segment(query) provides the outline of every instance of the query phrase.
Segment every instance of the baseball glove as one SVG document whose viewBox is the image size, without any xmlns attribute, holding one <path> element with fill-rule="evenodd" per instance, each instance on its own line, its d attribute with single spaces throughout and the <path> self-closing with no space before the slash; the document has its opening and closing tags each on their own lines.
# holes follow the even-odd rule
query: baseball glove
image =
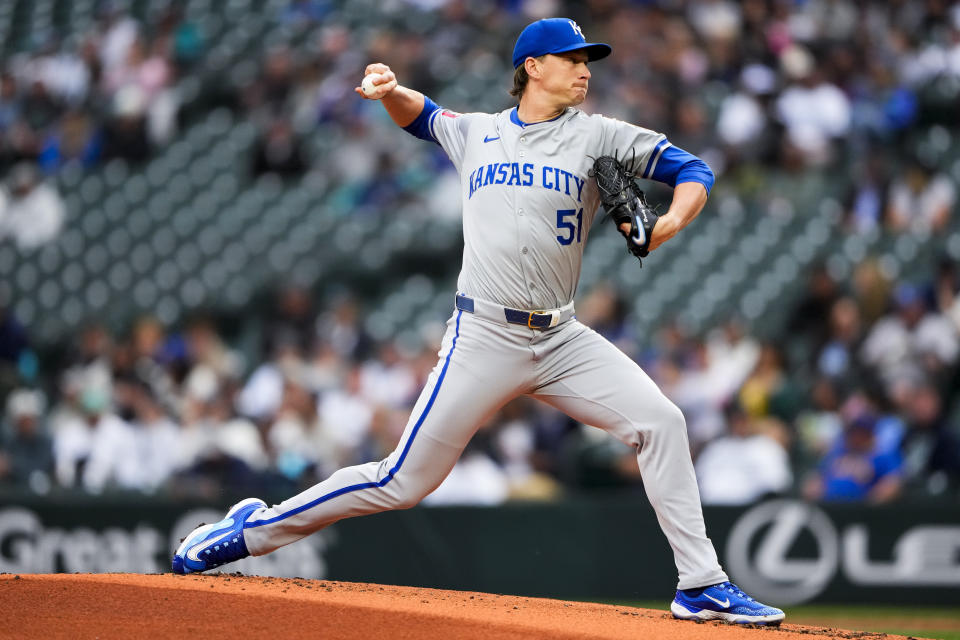
<svg viewBox="0 0 960 640">
<path fill-rule="evenodd" d="M 614 156 L 601 156 L 595 160 L 590 176 L 596 178 L 602 205 L 615 223 L 619 232 L 625 237 L 629 252 L 639 259 L 648 256 L 653 229 L 660 217 L 647 205 L 644 194 L 634 180 L 635 174 L 627 170 Z M 622 231 L 620 227 L 624 222 L 631 225 L 629 233 Z"/>
</svg>

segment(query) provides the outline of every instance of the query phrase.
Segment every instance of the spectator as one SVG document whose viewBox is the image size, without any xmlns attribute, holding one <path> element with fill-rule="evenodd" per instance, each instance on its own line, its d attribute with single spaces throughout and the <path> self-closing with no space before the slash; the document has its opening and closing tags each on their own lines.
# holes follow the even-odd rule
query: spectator
<svg viewBox="0 0 960 640">
<path fill-rule="evenodd" d="M 300 142 L 295 135 L 290 124 L 281 118 L 276 118 L 270 124 L 267 129 L 255 145 L 253 159 L 253 173 L 257 176 L 268 173 L 275 174 L 283 178 L 291 178 L 300 176 L 307 170 L 307 164 L 304 157 Z"/>
<path fill-rule="evenodd" d="M 135 39 L 129 47 L 125 64 L 115 66 L 107 73 L 103 83 L 108 94 L 118 97 L 126 94 L 142 96 L 143 106 L 137 105 L 136 112 L 142 110 L 146 128 L 150 142 L 157 145 L 165 144 L 174 133 L 175 118 L 178 106 L 174 93 L 169 90 L 173 76 L 172 64 L 169 59 L 170 41 L 165 37 L 158 37 L 150 45 L 142 38 Z M 132 106 L 134 98 L 128 98 Z M 119 105 L 115 108 L 122 109 L 124 105 Z"/>
<path fill-rule="evenodd" d="M 940 392 L 930 384 L 922 384 L 906 394 L 907 402 L 908 430 L 903 444 L 904 470 L 905 479 L 912 486 L 929 495 L 944 495 L 947 490 L 960 488 L 960 440 L 946 419 Z"/>
<path fill-rule="evenodd" d="M 871 60 L 868 64 L 868 80 L 861 83 L 854 98 L 852 116 L 853 128 L 859 134 L 872 137 L 881 142 L 893 141 L 897 135 L 913 123 L 918 114 L 918 99 L 914 92 L 907 86 L 898 82 L 896 71 L 879 60 Z"/>
<path fill-rule="evenodd" d="M 12 73 L 6 72 L 0 73 L 0 133 L 5 132 L 20 119 L 21 111 L 21 106 L 19 101 L 16 81 Z"/>
<path fill-rule="evenodd" d="M 960 270 L 957 263 L 947 256 L 942 256 L 938 262 L 937 269 L 932 285 L 932 295 L 935 300 L 934 308 L 950 318 L 960 292 Z M 955 324 L 960 334 L 960 324 Z M 951 321 L 956 321 L 951 316 Z"/>
<path fill-rule="evenodd" d="M 812 267 L 808 278 L 804 295 L 791 311 L 788 327 L 788 332 L 792 340 L 799 340 L 806 344 L 808 353 L 816 354 L 829 338 L 829 321 L 834 305 L 840 294 L 837 283 L 823 264 L 817 264 Z"/>
<path fill-rule="evenodd" d="M 890 502 L 900 495 L 902 483 L 903 462 L 898 452 L 877 452 L 875 448 L 875 417 L 864 415 L 847 424 L 841 441 L 820 463 L 818 472 L 809 478 L 804 488 L 804 495 L 809 499 L 831 501 L 868 501 L 872 503 Z"/>
<path fill-rule="evenodd" d="M 315 324 L 316 320 L 315 304 L 310 291 L 302 287 L 291 285 L 285 285 L 277 292 L 275 302 L 267 307 L 264 320 L 265 326 L 264 335 L 268 342 L 264 348 L 269 351 L 272 346 L 271 341 L 279 336 L 290 336 L 301 350 L 307 350 L 314 344 L 316 332 Z"/>
<path fill-rule="evenodd" d="M 861 355 L 865 363 L 873 369 L 883 383 L 889 386 L 902 382 L 916 381 L 928 376 L 938 377 L 947 374 L 950 367 L 955 364 L 960 353 L 960 343 L 957 332 L 948 319 L 941 314 L 930 311 L 921 291 L 915 285 L 904 283 L 897 287 L 894 297 L 896 310 L 879 320 L 871 330 L 862 346 Z"/>
<path fill-rule="evenodd" d="M 196 317 L 188 322 L 183 336 L 184 346 L 184 368 L 186 372 L 183 384 L 188 389 L 192 387 L 191 378 L 195 376 L 205 376 L 207 371 L 218 380 L 238 380 L 242 372 L 243 364 L 242 356 L 227 346 L 218 332 L 212 320 L 205 317 Z"/>
<path fill-rule="evenodd" d="M 168 144 L 177 131 L 177 118 L 180 106 L 179 94 L 174 86 L 174 70 L 171 55 L 172 44 L 168 37 L 157 37 L 151 44 L 149 53 L 140 68 L 139 83 L 148 96 L 147 119 L 147 132 L 151 143 L 158 147 Z"/>
<path fill-rule="evenodd" d="M 245 88 L 243 99 L 246 108 L 258 115 L 270 118 L 277 117 L 281 115 L 293 90 L 294 82 L 294 66 L 292 54 L 286 46 L 278 46 L 270 49 L 266 54 L 260 77 L 252 84 Z"/>
<path fill-rule="evenodd" d="M 5 131 L 0 131 L 0 167 L 6 174 L 12 166 L 24 162 L 32 162 L 36 160 L 41 150 L 41 141 L 34 130 L 24 121 L 20 119 L 12 122 Z"/>
<path fill-rule="evenodd" d="M 18 164 L 11 173 L 6 184 L 0 190 L 0 238 L 11 237 L 21 251 L 31 250 L 49 242 L 58 235 L 63 225 L 65 215 L 64 204 L 57 191 L 51 186 L 41 181 L 37 171 L 32 165 Z"/>
<path fill-rule="evenodd" d="M 198 63 L 202 56 L 204 48 L 204 41 L 202 32 L 196 24 L 184 18 L 182 8 L 172 4 L 168 9 L 167 17 L 162 21 L 161 33 L 169 33 L 173 39 L 173 46 L 174 60 L 179 70 L 188 70 L 192 68 Z"/>
<path fill-rule="evenodd" d="M 358 360 L 366 357 L 371 347 L 371 340 L 359 318 L 359 309 L 358 302 L 351 296 L 347 294 L 340 294 L 330 305 L 330 309 L 318 317 L 316 325 L 316 330 L 318 338 L 331 346 L 341 357 Z"/>
<path fill-rule="evenodd" d="M 737 155 L 757 160 L 765 153 L 764 145 L 771 134 L 769 118 L 770 100 L 776 87 L 777 78 L 775 72 L 768 67 L 761 64 L 751 64 L 744 68 L 740 76 L 740 89 L 726 96 L 721 104 L 716 124 L 718 136 L 722 142 L 732 148 Z"/>
<path fill-rule="evenodd" d="M 724 0 L 709 0 L 689 5 L 688 14 L 689 22 L 702 36 L 708 39 L 733 40 L 740 35 L 742 16 L 742 11 L 737 3 Z"/>
<path fill-rule="evenodd" d="M 691 340 L 692 347 L 682 362 L 666 361 L 660 371 L 663 376 L 664 392 L 685 414 L 691 449 L 696 454 L 706 443 L 720 435 L 724 429 L 720 409 L 728 397 L 731 387 L 735 389 L 736 385 L 732 384 L 716 375 L 718 368 L 712 368 L 706 346 L 701 340 Z M 721 383 L 720 387 L 714 385 L 715 381 Z"/>
<path fill-rule="evenodd" d="M 320 24 L 331 9 L 329 2 L 321 0 L 291 0 L 288 4 L 282 11 L 280 15 L 281 21 L 286 24 L 290 24 L 296 26 L 301 26 L 305 24 Z"/>
<path fill-rule="evenodd" d="M 139 488 L 148 492 L 155 492 L 168 482 L 171 476 L 184 465 L 182 439 L 179 426 L 166 414 L 161 406 L 152 396 L 149 389 L 137 384 L 134 391 L 133 406 L 135 414 L 132 424 L 134 435 L 134 452 L 141 475 Z"/>
<path fill-rule="evenodd" d="M 809 408 L 801 412 L 796 422 L 800 458 L 800 464 L 805 467 L 812 466 L 821 460 L 842 436 L 844 423 L 840 411 L 840 394 L 833 381 L 826 377 L 818 377 L 810 392 Z"/>
<path fill-rule="evenodd" d="M 205 398 L 188 397 L 184 403 L 182 437 L 183 454 L 181 460 L 183 468 L 171 479 L 170 486 L 173 493 L 189 495 L 218 496 L 227 488 L 233 491 L 257 493 L 283 487 L 283 476 L 270 473 L 268 455 L 259 430 L 253 422 L 236 414 L 233 409 L 233 390 L 229 388 L 218 388 Z"/>
<path fill-rule="evenodd" d="M 292 382 L 286 382 L 282 403 L 276 414 L 276 418 L 268 428 L 265 439 L 273 462 L 273 467 L 284 476 L 294 481 L 299 480 L 312 468 L 319 463 L 323 466 L 324 471 L 333 471 L 336 467 L 325 460 L 324 455 L 332 449 L 329 442 L 324 441 L 315 399 L 306 389 Z"/>
<path fill-rule="evenodd" d="M 28 333 L 25 327 L 16 317 L 8 305 L 7 295 L 4 288 L 0 285 L 0 396 L 5 396 L 7 391 L 16 386 L 20 377 L 21 364 L 32 357 Z"/>
<path fill-rule="evenodd" d="M 99 36 L 99 57 L 104 70 L 108 74 L 118 67 L 123 66 L 128 58 L 129 51 L 137 39 L 139 31 L 138 23 L 129 16 L 123 14 L 115 4 L 108 2 L 102 7 L 101 20 L 98 26 Z"/>
<path fill-rule="evenodd" d="M 738 394 L 739 401 L 748 415 L 757 417 L 773 416 L 783 420 L 793 420 L 797 410 L 797 391 L 784 368 L 782 355 L 776 346 L 768 343 L 762 347 L 754 369 L 743 383 Z"/>
<path fill-rule="evenodd" d="M 609 282 L 600 282 L 578 304 L 578 314 L 582 322 L 593 328 L 597 332 L 629 354 L 634 350 L 636 343 L 636 337 L 628 320 L 629 310 L 624 296 Z"/>
<path fill-rule="evenodd" d="M 333 445 L 337 468 L 366 461 L 365 450 L 366 435 L 370 432 L 376 406 L 365 399 L 362 393 L 362 372 L 360 367 L 355 365 L 347 371 L 341 388 L 330 391 L 320 399 L 319 412 L 323 437 Z"/>
<path fill-rule="evenodd" d="M 80 487 L 92 493 L 100 493 L 109 487 L 121 489 L 142 489 L 143 474 L 137 460 L 135 438 L 132 427 L 109 409 L 110 397 L 105 390 L 90 386 L 80 393 L 80 406 L 82 413 L 65 421 L 54 429 L 54 451 L 57 481 L 64 487 Z"/>
<path fill-rule="evenodd" d="M 49 38 L 38 55 L 28 63 L 29 77 L 35 82 L 41 83 L 51 95 L 58 105 L 77 108 L 86 101 L 90 89 L 91 75 L 90 70 L 69 42 L 58 42 L 53 38 Z"/>
<path fill-rule="evenodd" d="M 71 345 L 63 360 L 64 382 L 69 386 L 74 381 L 81 381 L 85 384 L 111 390 L 114 374 L 112 360 L 114 353 L 114 341 L 106 327 L 98 323 L 90 323 L 81 329 L 75 343 Z M 71 395 L 71 390 L 65 390 L 65 395 Z M 79 392 L 79 384 L 75 391 Z"/>
<path fill-rule="evenodd" d="M 702 503 L 709 505 L 741 505 L 751 503 L 766 496 L 785 493 L 792 485 L 792 474 L 788 455 L 789 439 L 786 427 L 777 420 L 751 418 L 734 403 L 726 412 L 729 428 L 729 434 L 716 439 L 707 444 L 698 457 L 695 466 Z"/>
<path fill-rule="evenodd" d="M 241 414 L 259 422 L 268 421 L 280 409 L 285 381 L 301 382 L 307 379 L 307 370 L 302 353 L 294 336 L 288 335 L 274 336 L 272 357 L 258 366 L 249 377 L 238 396 L 237 408 Z"/>
<path fill-rule="evenodd" d="M 201 398 L 191 397 L 187 399 L 183 416 L 183 466 L 192 467 L 202 475 L 208 463 L 216 474 L 225 463 L 228 468 L 237 464 L 246 472 L 260 472 L 267 468 L 269 460 L 260 431 L 252 421 L 236 413 L 233 406 L 233 391 L 228 387 L 217 387 Z"/>
<path fill-rule="evenodd" d="M 401 409 L 409 405 L 416 399 L 419 389 L 413 370 L 402 356 L 398 345 L 393 341 L 387 341 L 382 344 L 375 358 L 369 360 L 361 366 L 360 376 L 362 393 L 371 404 L 377 404 L 396 409 Z"/>
<path fill-rule="evenodd" d="M 858 364 L 857 355 L 864 339 L 862 323 L 859 308 L 851 298 L 843 297 L 836 301 L 831 310 L 829 324 L 829 337 L 817 354 L 817 369 L 820 374 L 841 382 L 849 382 L 858 375 Z"/>
<path fill-rule="evenodd" d="M 748 334 L 740 318 L 731 318 L 709 333 L 706 345 L 708 360 L 710 364 L 712 382 L 717 393 L 716 398 L 720 403 L 726 402 L 749 378 L 765 354 L 766 348 L 760 345 L 754 337 Z"/>
<path fill-rule="evenodd" d="M 861 320 L 865 326 L 871 326 L 887 312 L 891 295 L 891 281 L 884 273 L 879 261 L 871 258 L 863 261 L 855 267 L 852 282 L 853 294 L 860 312 Z"/>
<path fill-rule="evenodd" d="M 796 150 L 805 163 L 822 166 L 832 159 L 833 142 L 847 134 L 850 126 L 850 106 L 847 96 L 835 85 L 825 80 L 811 53 L 800 46 L 791 46 L 781 54 L 780 60 L 786 76 L 793 81 L 782 93 L 776 103 L 777 116 L 785 127 L 787 147 Z"/>
<path fill-rule="evenodd" d="M 52 124 L 63 112 L 62 106 L 51 93 L 49 89 L 41 78 L 34 78 L 29 84 L 27 91 L 21 98 L 22 116 L 25 122 L 33 132 L 40 131 Z"/>
<path fill-rule="evenodd" d="M 890 188 L 887 218 L 890 225 L 894 230 L 910 230 L 916 232 L 936 232 L 944 230 L 950 218 L 951 212 L 956 201 L 956 189 L 948 177 L 938 172 L 933 165 L 916 158 L 907 168 L 905 172 L 891 184 Z"/>
<path fill-rule="evenodd" d="M 47 174 L 55 173 L 67 164 L 75 163 L 85 169 L 91 168 L 99 162 L 101 150 L 101 137 L 88 114 L 80 110 L 71 110 L 64 114 L 56 126 L 52 128 L 44 141 L 38 160 L 40 165 Z"/>
<path fill-rule="evenodd" d="M 117 158 L 132 163 L 141 163 L 147 160 L 151 150 L 147 132 L 146 117 L 146 97 L 141 88 L 131 83 L 119 89 L 113 97 L 111 106 L 112 112 L 104 127 L 103 159 L 108 160 Z"/>
<path fill-rule="evenodd" d="M 853 189 L 848 198 L 848 223 L 852 232 L 864 233 L 881 228 L 884 221 L 887 193 L 889 181 L 887 162 L 885 156 L 878 154 L 866 158 L 862 163 L 858 171 L 860 175 L 853 185 Z"/>
<path fill-rule="evenodd" d="M 23 487 L 29 487 L 33 492 L 42 494 L 48 492 L 52 486 L 53 458 L 52 443 L 41 422 L 43 413 L 43 398 L 37 390 L 19 389 L 10 394 L 7 400 L 7 422 L 0 434 L 0 484 L 5 483 Z"/>
</svg>

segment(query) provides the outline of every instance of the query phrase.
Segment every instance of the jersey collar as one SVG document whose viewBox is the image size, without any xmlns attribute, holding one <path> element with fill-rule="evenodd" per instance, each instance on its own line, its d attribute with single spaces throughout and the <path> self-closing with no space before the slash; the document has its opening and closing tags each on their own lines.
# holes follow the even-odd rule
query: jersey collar
<svg viewBox="0 0 960 640">
<path fill-rule="evenodd" d="M 534 125 L 555 121 L 567 113 L 567 109 L 565 109 L 556 117 L 546 121 L 542 121 L 534 123 L 526 123 L 521 120 L 518 115 L 518 107 L 513 107 L 510 112 L 510 121 L 514 124 L 523 128 Z"/>
</svg>

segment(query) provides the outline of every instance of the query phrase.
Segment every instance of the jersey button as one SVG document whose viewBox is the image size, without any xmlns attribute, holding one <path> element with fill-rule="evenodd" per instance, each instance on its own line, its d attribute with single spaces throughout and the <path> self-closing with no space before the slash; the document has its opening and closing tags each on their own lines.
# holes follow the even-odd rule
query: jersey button
<svg viewBox="0 0 960 640">
<path fill-rule="evenodd" d="M 522 216 L 523 214 L 524 216 L 524 211 L 521 207 L 519 210 L 518 208 L 518 215 Z"/>
<path fill-rule="evenodd" d="M 520 153 L 519 151 L 519 157 L 524 157 L 525 153 L 521 151 Z"/>
<path fill-rule="evenodd" d="M 525 137 L 521 137 L 520 140 L 520 142 L 525 142 Z"/>
<path fill-rule="evenodd" d="M 523 254 L 527 254 L 528 253 L 528 249 L 527 247 L 523 247 L 521 251 Z"/>
</svg>

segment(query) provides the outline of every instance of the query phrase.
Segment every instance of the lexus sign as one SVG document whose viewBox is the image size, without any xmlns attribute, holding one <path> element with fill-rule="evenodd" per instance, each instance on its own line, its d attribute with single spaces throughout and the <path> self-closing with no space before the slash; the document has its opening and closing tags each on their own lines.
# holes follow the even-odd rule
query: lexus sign
<svg viewBox="0 0 960 640">
<path fill-rule="evenodd" d="M 838 574 L 852 585 L 866 587 L 960 587 L 960 525 L 940 524 L 924 524 L 906 528 L 881 559 L 870 558 L 870 528 L 863 523 L 850 523 L 840 529 L 819 507 L 799 501 L 779 500 L 761 504 L 743 513 L 734 524 L 727 539 L 726 562 L 732 577 L 742 588 L 760 599 L 786 605 L 808 601 L 821 594 Z"/>
</svg>

